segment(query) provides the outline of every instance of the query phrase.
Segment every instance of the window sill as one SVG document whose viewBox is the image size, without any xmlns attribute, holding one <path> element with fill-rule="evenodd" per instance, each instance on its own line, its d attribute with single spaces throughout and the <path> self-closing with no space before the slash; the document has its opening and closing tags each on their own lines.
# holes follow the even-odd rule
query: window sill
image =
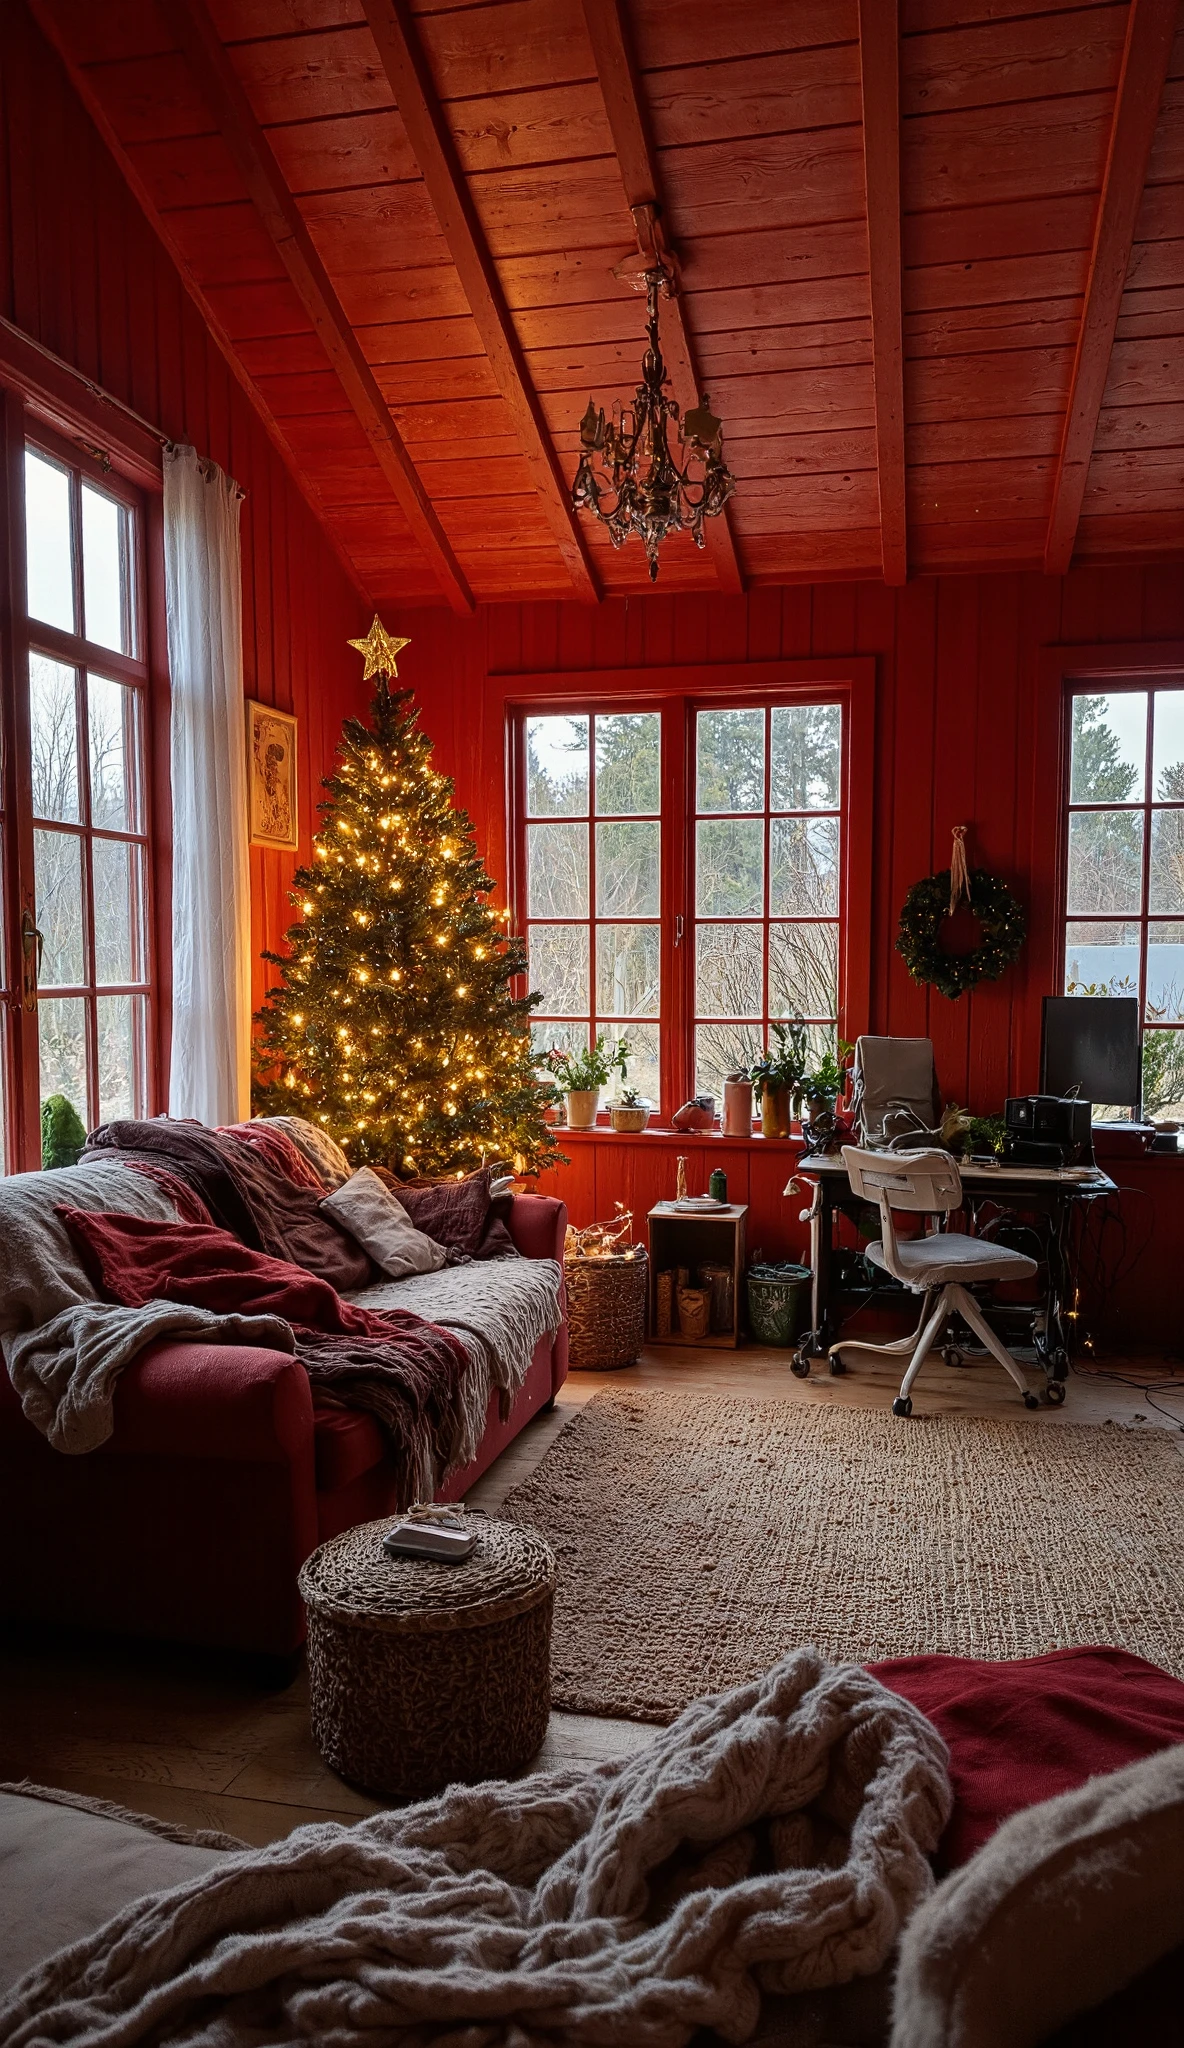
<svg viewBox="0 0 1184 2048">
<path fill-rule="evenodd" d="M 559 1123 L 549 1127 L 562 1147 L 569 1143 L 602 1142 L 637 1145 L 654 1144 L 687 1148 L 701 1145 L 735 1147 L 757 1147 L 771 1145 L 800 1150 L 803 1142 L 799 1131 L 789 1138 L 769 1138 L 757 1129 L 747 1136 L 728 1136 L 718 1129 L 703 1131 L 678 1131 L 666 1126 L 649 1126 L 640 1133 L 617 1132 L 606 1122 L 589 1130 L 573 1129 Z"/>
</svg>

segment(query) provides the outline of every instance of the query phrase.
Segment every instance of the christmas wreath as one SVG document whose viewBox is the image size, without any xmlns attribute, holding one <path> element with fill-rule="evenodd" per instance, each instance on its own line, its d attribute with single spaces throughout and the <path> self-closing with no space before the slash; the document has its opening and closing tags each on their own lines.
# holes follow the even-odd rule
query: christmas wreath
<svg viewBox="0 0 1184 2048">
<path fill-rule="evenodd" d="M 982 868 L 967 871 L 958 830 L 952 867 L 918 881 L 909 891 L 902 910 L 896 946 L 914 979 L 931 984 L 952 1001 L 981 981 L 998 979 L 1019 955 L 1026 933 L 1027 923 L 1025 909 L 999 877 Z M 954 955 L 940 945 L 940 927 L 963 897 L 982 930 L 981 944 L 970 953 Z"/>
</svg>

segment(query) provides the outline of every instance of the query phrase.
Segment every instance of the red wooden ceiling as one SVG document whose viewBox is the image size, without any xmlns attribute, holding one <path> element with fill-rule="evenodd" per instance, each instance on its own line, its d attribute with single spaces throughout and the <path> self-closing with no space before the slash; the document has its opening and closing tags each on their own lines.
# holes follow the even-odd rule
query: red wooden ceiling
<svg viewBox="0 0 1184 2048">
<path fill-rule="evenodd" d="M 1138 131 L 1139 56 L 1129 1 L 899 0 L 899 85 L 861 42 L 859 0 L 631 0 L 623 9 L 669 237 L 680 258 L 686 325 L 739 482 L 731 519 L 741 574 L 755 583 L 879 573 L 887 557 L 895 376 L 903 393 L 903 504 L 909 572 L 1045 564 L 1076 356 L 1084 486 L 1057 514 L 1076 559 L 1164 558 L 1184 539 L 1184 32 L 1155 76 L 1145 183 Z M 577 595 L 580 576 L 515 403 L 487 348 L 359 0 L 32 0 L 94 114 L 163 231 L 359 582 L 378 603 Z M 632 387 L 641 351 L 641 303 L 612 274 L 637 243 L 615 136 L 588 29 L 603 0 L 416 0 L 405 10 L 452 143 L 526 378 L 568 483 L 589 391 L 603 401 Z M 242 140 L 182 45 L 204 13 L 207 34 L 270 148 L 409 461 L 402 503 L 374 444 L 243 179 Z M 640 549 L 615 552 L 581 521 L 593 585 L 608 593 L 647 588 Z M 660 588 L 720 588 L 725 552 L 698 554 L 682 538 L 663 549 Z M 1172 0 L 1137 0 L 1144 35 L 1169 47 Z M 865 113 L 878 255 L 869 266 Z M 1090 275 L 1110 158 L 1109 234 Z M 1115 262 L 1116 325 L 1106 319 L 1104 267 Z M 899 159 L 901 271 L 896 272 L 893 179 Z M 1135 177 L 1124 236 L 1120 180 Z M 433 514 L 443 534 L 437 552 L 421 526 Z M 427 513 L 403 509 L 421 485 Z"/>
</svg>

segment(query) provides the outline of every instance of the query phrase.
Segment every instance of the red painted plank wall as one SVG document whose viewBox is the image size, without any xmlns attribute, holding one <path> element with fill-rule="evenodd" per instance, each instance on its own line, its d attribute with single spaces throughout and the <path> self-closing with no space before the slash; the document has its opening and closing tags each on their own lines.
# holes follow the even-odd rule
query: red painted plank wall
<svg viewBox="0 0 1184 2048">
<path fill-rule="evenodd" d="M 949 861 L 952 826 L 967 823 L 973 859 L 1006 875 L 1029 904 L 1045 903 L 1053 884 L 1034 828 L 1046 793 L 1034 785 L 1033 757 L 1041 681 L 1040 649 L 1052 645 L 1158 641 L 1184 638 L 1184 578 L 1177 567 L 1077 571 L 1062 579 L 1012 574 L 919 580 L 898 591 L 872 584 L 757 589 L 746 597 L 656 596 L 589 607 L 552 603 L 487 607 L 469 622 L 440 611 L 409 612 L 386 623 L 412 636 L 400 668 L 417 695 L 442 768 L 454 776 L 494 876 L 506 875 L 503 689 L 486 681 L 498 674 L 871 654 L 877 658 L 875 852 L 871 949 L 872 1030 L 933 1037 L 944 1095 L 984 1112 L 999 1109 L 1006 1094 L 1037 1085 L 1040 997 L 1053 988 L 1056 965 L 1047 944 L 1035 939 L 1005 978 L 953 1003 L 911 980 L 893 946 L 900 906 L 911 883 Z M 643 1209 L 670 1189 L 675 1151 L 660 1140 L 573 1140 L 571 1166 L 548 1178 L 581 1223 L 610 1214 L 616 1198 Z M 728 1148 L 730 1193 L 751 1203 L 750 1241 L 771 1253 L 801 1245 L 797 1202 L 781 1199 L 791 1155 L 782 1146 Z M 1143 1326 L 1169 1335 L 1176 1322 L 1166 1291 L 1154 1317 L 1142 1282 L 1153 1256 L 1145 1252 L 1132 1293 Z M 1169 1207 L 1179 1201 L 1180 1173 L 1169 1163 L 1157 1182 Z M 717 1161 L 691 1148 L 693 1184 Z"/>
<path fill-rule="evenodd" d="M 344 641 L 367 628 L 360 600 L 131 195 L 50 50 L 21 6 L 0 6 L 0 313 L 178 441 L 187 441 L 220 464 L 247 491 L 242 510 L 245 687 L 247 694 L 296 712 L 300 721 L 300 783 L 305 845 L 320 778 L 330 763 L 343 714 L 364 703 L 357 660 Z M 264 988 L 261 949 L 277 944 L 290 918 L 286 889 L 295 860 L 274 850 L 251 850 L 256 999 Z"/>
</svg>

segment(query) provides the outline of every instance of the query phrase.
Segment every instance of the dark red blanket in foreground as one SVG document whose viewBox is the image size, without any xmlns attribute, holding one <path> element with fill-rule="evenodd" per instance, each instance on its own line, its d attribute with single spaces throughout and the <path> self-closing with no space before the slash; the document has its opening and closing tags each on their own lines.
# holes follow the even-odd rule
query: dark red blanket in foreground
<svg viewBox="0 0 1184 2048">
<path fill-rule="evenodd" d="M 384 1429 L 401 1478 L 399 1506 L 409 1505 L 423 1486 L 437 1483 L 456 1451 L 461 1421 L 461 1384 L 468 1367 L 468 1356 L 456 1335 L 400 1307 L 370 1312 L 343 1301 L 328 1282 L 301 1267 L 246 1247 L 230 1233 L 213 1225 L 153 1221 L 123 1214 L 93 1213 L 63 1205 L 58 1210 L 96 1284 L 108 1298 L 133 1307 L 161 1300 L 193 1304 L 221 1314 L 232 1312 L 280 1315 L 294 1328 L 297 1354 L 313 1383 L 336 1401 L 372 1413 Z"/>
<path fill-rule="evenodd" d="M 934 1655 L 882 1660 L 867 1667 L 885 1686 L 912 1701 L 936 1726 L 950 1749 L 955 1806 L 935 1859 L 941 1872 L 964 1864 L 1010 1815 L 1184 1740 L 1184 1684 L 1157 1667 L 1117 1648 L 1068 1648 L 1030 1659 L 999 1663 Z"/>
</svg>

